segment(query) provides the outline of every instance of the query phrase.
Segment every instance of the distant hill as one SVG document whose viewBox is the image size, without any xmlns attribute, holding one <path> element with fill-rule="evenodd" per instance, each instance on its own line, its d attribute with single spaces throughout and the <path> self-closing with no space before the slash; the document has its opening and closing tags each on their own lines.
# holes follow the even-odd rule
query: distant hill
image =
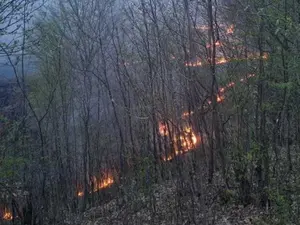
<svg viewBox="0 0 300 225">
<path fill-rule="evenodd" d="M 15 77 L 15 74 L 12 66 L 5 64 L 3 60 L 0 59 L 0 79 L 3 78 L 11 78 Z M 24 67 L 25 67 L 24 71 L 26 75 L 32 75 L 36 70 L 36 66 L 37 62 L 34 59 L 34 57 L 27 57 L 29 58 L 25 59 Z M 19 63 L 16 68 L 17 68 L 19 74 L 21 71 L 21 63 Z"/>
<path fill-rule="evenodd" d="M 14 72 L 12 67 L 7 65 L 0 65 L 0 79 L 3 78 L 10 78 L 15 76 Z"/>
<path fill-rule="evenodd" d="M 15 79 L 13 78 L 3 78 L 3 76 L 0 80 L 0 114 L 4 116 L 8 119 L 10 120 L 14 120 L 20 117 L 22 113 L 21 108 L 22 99 L 20 96 L 20 92 L 17 84 Z"/>
<path fill-rule="evenodd" d="M 19 118 L 22 114 L 22 104 L 23 99 L 22 94 L 17 84 L 16 79 L 16 75 L 14 70 L 12 66 L 5 64 L 5 62 L 1 57 L 0 62 L 0 114 L 10 120 L 15 120 Z M 33 57 L 26 56 L 25 60 L 24 67 L 24 72 L 26 77 L 34 74 L 36 70 L 36 66 L 37 64 Z M 16 67 L 19 78 L 22 74 L 21 69 L 22 64 L 20 62 Z"/>
</svg>

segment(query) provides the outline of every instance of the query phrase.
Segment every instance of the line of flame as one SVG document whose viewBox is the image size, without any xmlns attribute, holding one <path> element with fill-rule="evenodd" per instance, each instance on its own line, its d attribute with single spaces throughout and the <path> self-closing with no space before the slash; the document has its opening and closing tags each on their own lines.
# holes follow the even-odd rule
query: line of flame
<svg viewBox="0 0 300 225">
<path fill-rule="evenodd" d="M 195 149 L 198 140 L 196 136 L 191 127 L 187 127 L 183 129 L 183 130 L 179 136 L 180 137 L 176 137 L 176 135 L 173 139 L 174 143 L 176 143 L 177 143 L 177 140 L 179 140 L 180 146 L 179 146 L 176 144 L 175 144 L 174 149 L 175 147 L 174 152 L 173 154 L 169 154 L 166 156 L 164 156 L 162 157 L 163 161 L 168 161 L 172 160 L 175 156 L 182 154 L 183 154 L 194 149 Z M 160 126 L 164 126 L 164 124 L 160 122 L 159 125 Z M 161 136 L 164 136 L 164 132 L 162 135 L 160 132 Z"/>
<path fill-rule="evenodd" d="M 224 64 L 228 63 L 233 60 L 250 59 L 255 60 L 260 58 L 260 55 L 258 54 L 254 54 L 250 55 L 246 58 L 233 58 L 227 59 L 224 57 L 219 57 L 215 59 L 215 64 L 218 65 Z M 200 67 L 206 64 L 208 64 L 203 62 L 199 59 L 194 62 L 185 62 L 185 67 Z M 265 52 L 262 56 L 262 59 L 266 60 L 270 56 L 266 53 Z"/>
<path fill-rule="evenodd" d="M 96 192 L 102 189 L 108 188 L 109 187 L 114 183 L 114 179 L 112 175 L 113 174 L 108 174 L 105 179 L 98 180 L 95 176 L 92 177 L 92 181 L 94 185 L 92 192 Z M 81 190 L 77 192 L 77 196 L 80 197 L 84 196 L 84 192 Z"/>
</svg>

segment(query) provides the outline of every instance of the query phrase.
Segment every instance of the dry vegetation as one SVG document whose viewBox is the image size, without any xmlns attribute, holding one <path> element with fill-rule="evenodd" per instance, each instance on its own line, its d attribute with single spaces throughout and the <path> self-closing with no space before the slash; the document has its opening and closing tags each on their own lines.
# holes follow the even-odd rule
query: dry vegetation
<svg viewBox="0 0 300 225">
<path fill-rule="evenodd" d="M 1 223 L 17 225 L 110 224 L 264 224 L 299 224 L 300 188 L 299 172 L 300 114 L 299 87 L 300 29 L 299 20 L 300 2 L 292 0 L 131 0 L 54 0 L 50 1 L 24 0 L 1 0 L 0 5 L 0 56 L 13 72 L 14 86 L 9 91 L 0 90 L 7 98 L 1 107 L 0 126 L 0 208 Z M 33 71 L 28 69 L 32 62 L 37 68 Z"/>
</svg>

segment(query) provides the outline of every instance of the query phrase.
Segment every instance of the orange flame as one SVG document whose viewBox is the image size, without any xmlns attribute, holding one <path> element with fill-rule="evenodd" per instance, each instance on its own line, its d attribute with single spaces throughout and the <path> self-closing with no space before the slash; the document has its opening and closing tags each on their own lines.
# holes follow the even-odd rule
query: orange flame
<svg viewBox="0 0 300 225">
<path fill-rule="evenodd" d="M 198 60 L 194 62 L 186 62 L 185 65 L 187 67 L 197 67 L 202 66 L 202 62 L 199 60 Z"/>
<path fill-rule="evenodd" d="M 218 103 L 222 102 L 225 98 L 225 96 L 221 95 L 217 95 L 217 101 Z"/>
<path fill-rule="evenodd" d="M 84 192 L 82 191 L 78 191 L 77 195 L 78 197 L 82 197 L 84 194 Z"/>
<path fill-rule="evenodd" d="M 161 122 L 159 122 L 159 132 L 161 136 L 168 136 L 168 132 L 169 134 L 167 127 L 165 123 Z"/>
<path fill-rule="evenodd" d="M 215 43 L 215 46 L 218 47 L 222 46 L 222 44 L 218 39 Z M 212 46 L 209 44 L 210 43 L 206 44 L 206 48 L 210 48 Z"/>
<path fill-rule="evenodd" d="M 225 92 L 225 88 L 223 87 L 221 88 L 220 88 L 219 92 L 222 93 L 224 93 Z"/>
<path fill-rule="evenodd" d="M 227 89 L 232 87 L 236 85 L 236 83 L 234 82 L 230 82 L 224 87 L 219 88 L 219 93 L 221 93 L 217 95 L 217 101 L 218 103 L 222 102 L 225 98 L 224 94 Z M 249 74 L 245 77 L 248 79 L 248 78 L 255 77 L 255 74 Z M 241 77 L 240 81 L 243 82 L 246 80 L 246 79 L 242 78 Z M 212 103 L 209 99 L 208 102 L 208 104 L 211 104 Z"/>
<path fill-rule="evenodd" d="M 191 127 L 186 127 L 184 130 L 184 131 L 183 135 L 180 135 L 181 144 L 183 148 L 184 151 L 187 151 L 195 147 L 196 143 L 197 143 L 197 139 L 196 136 L 192 130 Z"/>
<path fill-rule="evenodd" d="M 201 25 L 194 27 L 199 30 L 205 31 L 210 29 L 210 27 L 206 25 Z"/>
<path fill-rule="evenodd" d="M 100 180 L 96 179 L 98 178 L 94 176 L 92 176 L 93 189 L 90 193 L 92 192 L 96 192 L 102 189 L 108 188 L 110 186 L 114 183 L 114 180 L 112 174 L 107 174 L 105 178 Z M 77 196 L 80 197 L 84 196 L 84 191 L 80 190 L 77 192 Z M 91 186 L 91 183 L 90 184 Z"/>
<path fill-rule="evenodd" d="M 222 45 L 222 43 L 218 40 L 217 42 L 216 40 L 215 46 L 217 46 L 218 47 Z"/>
<path fill-rule="evenodd" d="M 252 53 L 254 54 L 250 54 L 247 58 L 243 57 L 237 58 L 234 57 L 227 59 L 224 57 L 219 57 L 215 59 L 215 64 L 217 65 L 224 64 L 228 63 L 233 60 L 238 60 L 247 59 L 256 60 L 262 57 L 257 53 Z M 198 60 L 195 62 L 185 62 L 185 67 L 198 67 L 208 64 L 206 63 L 201 62 L 201 60 Z M 267 60 L 269 57 L 268 53 L 263 53 L 262 59 Z M 207 47 L 210 47 L 210 45 L 207 45 Z"/>
<path fill-rule="evenodd" d="M 234 86 L 236 84 L 233 82 L 231 82 L 227 84 L 228 89 L 229 88 Z"/>
<path fill-rule="evenodd" d="M 178 139 L 175 137 L 174 139 L 174 143 L 177 143 L 177 139 L 178 141 L 179 139 L 179 143 L 174 145 L 175 149 L 174 154 L 170 154 L 162 157 L 163 161 L 168 161 L 172 160 L 175 156 L 183 154 L 192 150 L 195 149 L 196 145 L 198 142 L 197 138 L 191 127 L 186 127 L 183 131 L 179 136 Z"/>
<path fill-rule="evenodd" d="M 3 218 L 5 220 L 12 220 L 13 218 L 12 213 L 6 208 L 5 207 Z"/>
<path fill-rule="evenodd" d="M 170 155 L 166 157 L 164 155 L 163 160 L 164 161 L 169 161 L 173 159 L 173 157 L 174 156 Z M 177 151 L 175 152 L 177 153 Z M 176 154 L 176 155 L 177 155 L 178 154 Z"/>
<path fill-rule="evenodd" d="M 114 182 L 113 176 L 110 174 L 108 174 L 106 178 L 101 180 L 98 180 L 94 175 L 92 178 L 94 183 L 94 187 L 93 192 L 96 192 L 100 190 L 108 187 L 112 185 Z"/>
<path fill-rule="evenodd" d="M 268 59 L 269 56 L 268 53 L 263 53 L 262 59 L 263 58 L 264 59 Z"/>
<path fill-rule="evenodd" d="M 192 111 L 190 112 L 185 112 L 182 114 L 182 118 L 187 117 L 194 114 L 194 112 Z"/>
<path fill-rule="evenodd" d="M 229 60 L 228 60 L 224 57 L 219 57 L 221 58 L 216 58 L 216 64 L 224 64 L 229 62 Z"/>
<path fill-rule="evenodd" d="M 234 32 L 234 25 L 232 24 L 227 28 L 226 33 L 229 34 L 233 34 Z"/>
<path fill-rule="evenodd" d="M 161 158 L 165 161 L 169 161 L 173 159 L 176 156 L 192 150 L 193 150 L 198 142 L 197 138 L 195 134 L 192 130 L 191 127 L 186 127 L 183 131 L 179 136 L 180 143 L 180 147 L 175 144 L 175 149 L 174 153 L 163 157 Z M 219 88 L 219 93 L 217 96 L 217 102 L 219 103 L 223 102 L 225 99 L 224 92 L 229 88 L 235 87 L 236 83 L 231 81 L 224 87 Z M 165 129 L 165 125 L 161 122 L 160 123 L 160 132 L 161 136 L 166 136 L 170 135 L 163 129 Z M 240 81 L 243 82 L 247 79 L 253 77 L 255 77 L 255 74 L 247 74 L 246 79 L 242 78 L 241 77 Z M 182 114 L 182 118 L 183 118 L 191 115 L 195 113 L 192 111 L 190 112 L 185 112 Z M 178 138 L 174 137 L 174 143 L 177 143 Z M 208 102 L 210 104 L 212 103 L 209 99 Z M 181 151 L 179 150 L 177 149 L 181 149 Z"/>
</svg>

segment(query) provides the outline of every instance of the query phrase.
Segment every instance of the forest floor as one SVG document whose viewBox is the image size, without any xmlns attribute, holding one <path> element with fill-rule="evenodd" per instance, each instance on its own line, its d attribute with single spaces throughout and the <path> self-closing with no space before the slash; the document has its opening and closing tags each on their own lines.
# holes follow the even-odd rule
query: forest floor
<svg viewBox="0 0 300 225">
<path fill-rule="evenodd" d="M 257 196 L 253 196 L 253 204 L 245 206 L 241 204 L 239 197 L 238 188 L 237 184 L 232 183 L 230 189 L 225 188 L 224 180 L 220 172 L 216 172 L 212 183 L 208 183 L 207 178 L 207 166 L 204 161 L 198 164 L 198 169 L 192 170 L 189 162 L 183 163 L 181 169 L 176 170 L 177 163 L 173 162 L 163 168 L 171 173 L 166 178 L 162 179 L 158 183 L 139 186 L 129 175 L 127 184 L 121 185 L 119 195 L 104 203 L 99 206 L 90 208 L 79 219 L 77 225 L 168 225 L 189 225 L 193 224 L 198 225 L 240 225 L 295 224 L 299 224 L 297 217 L 297 201 L 293 200 L 298 192 L 294 191 L 299 187 L 297 182 L 285 184 L 285 180 L 293 174 L 298 174 L 299 168 L 294 167 L 289 176 L 286 172 L 286 159 L 283 157 L 279 159 L 282 164 L 277 164 L 277 170 L 282 172 L 275 177 L 271 176 L 270 183 L 270 195 L 273 207 L 262 208 L 258 207 Z M 275 192 L 274 179 L 279 179 L 276 183 L 281 183 L 280 188 L 290 190 L 292 194 L 290 202 L 279 190 Z M 292 155 L 295 161 L 300 161 L 296 155 Z M 272 164 L 270 168 L 276 165 Z M 179 176 L 178 171 L 181 171 Z"/>
<path fill-rule="evenodd" d="M 131 198 L 126 198 L 126 203 L 120 204 L 118 199 L 114 199 L 98 207 L 94 207 L 85 212 L 80 225 L 136 225 L 159 224 L 163 225 L 180 224 L 184 225 L 193 224 L 217 225 L 252 224 L 267 224 L 261 222 L 266 215 L 265 211 L 252 205 L 245 206 L 241 205 L 234 200 L 234 193 L 220 192 L 220 175 L 216 174 L 213 185 L 203 181 L 199 182 L 196 177 L 194 183 L 201 183 L 200 187 L 196 185 L 191 189 L 191 182 L 182 182 L 182 179 L 175 179 L 164 181 L 158 184 L 155 184 L 147 190 L 134 191 L 126 190 L 132 193 Z"/>
<path fill-rule="evenodd" d="M 213 200 L 213 192 L 211 198 L 206 198 L 204 207 L 200 205 L 201 200 L 196 199 L 193 207 L 191 201 L 188 196 L 182 197 L 181 201 L 182 205 L 179 207 L 178 200 L 178 196 L 176 193 L 176 186 L 170 182 L 164 183 L 166 184 L 156 185 L 154 192 L 154 199 L 150 199 L 142 194 L 137 198 L 135 200 L 123 205 L 122 207 L 118 207 L 117 200 L 115 199 L 99 207 L 92 208 L 84 213 L 84 217 L 82 225 L 107 225 L 111 224 L 118 225 L 124 225 L 159 224 L 163 225 L 174 224 L 214 224 L 219 225 L 248 224 L 256 224 L 265 214 L 260 210 L 251 205 L 246 207 L 241 205 L 231 204 L 222 205 L 218 199 Z M 152 205 L 151 202 L 155 202 L 155 210 Z"/>
</svg>

